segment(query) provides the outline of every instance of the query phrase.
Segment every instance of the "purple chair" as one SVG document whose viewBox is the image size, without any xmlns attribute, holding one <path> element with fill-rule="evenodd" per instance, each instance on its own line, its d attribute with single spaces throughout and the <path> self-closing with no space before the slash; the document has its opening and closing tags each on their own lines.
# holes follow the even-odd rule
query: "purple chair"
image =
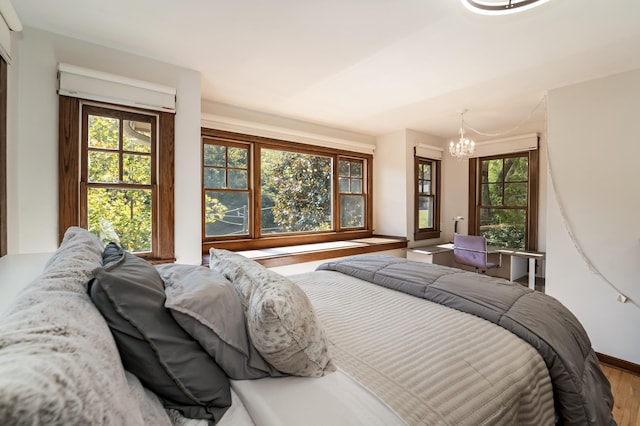
<svg viewBox="0 0 640 426">
<path fill-rule="evenodd" d="M 482 236 L 468 235 L 461 235 L 456 233 L 454 236 L 454 258 L 456 263 L 473 267 L 475 268 L 476 272 L 484 272 L 488 269 L 501 267 L 501 254 L 500 254 L 498 263 L 490 262 L 488 260 L 488 256 L 486 239 Z"/>
</svg>

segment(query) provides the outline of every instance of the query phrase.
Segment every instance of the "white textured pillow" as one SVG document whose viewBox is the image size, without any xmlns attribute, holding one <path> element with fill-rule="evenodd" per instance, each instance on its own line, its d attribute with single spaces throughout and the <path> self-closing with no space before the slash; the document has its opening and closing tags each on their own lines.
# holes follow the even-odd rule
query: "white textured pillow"
<svg viewBox="0 0 640 426">
<path fill-rule="evenodd" d="M 247 319 L 249 333 L 253 344 L 267 362 L 280 371 L 292 375 L 317 377 L 336 370 L 328 350 L 328 343 L 321 325 L 307 296 L 300 287 L 285 277 L 265 268 L 256 262 L 230 251 L 215 249 L 210 249 L 210 268 L 224 274 L 232 283 L 241 298 Z"/>
</svg>

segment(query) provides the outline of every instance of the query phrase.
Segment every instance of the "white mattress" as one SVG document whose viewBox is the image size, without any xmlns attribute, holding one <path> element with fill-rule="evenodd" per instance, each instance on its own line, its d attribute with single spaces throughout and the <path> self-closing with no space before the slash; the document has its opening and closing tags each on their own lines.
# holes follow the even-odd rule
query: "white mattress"
<svg viewBox="0 0 640 426">
<path fill-rule="evenodd" d="M 406 426 L 405 422 L 381 400 L 342 371 L 337 371 L 320 378 L 295 377 L 265 378 L 257 380 L 232 381 L 232 388 L 242 401 L 255 424 L 261 426 L 303 425 L 308 426 L 346 425 L 355 426 Z M 223 422 L 227 415 L 222 418 Z"/>
</svg>

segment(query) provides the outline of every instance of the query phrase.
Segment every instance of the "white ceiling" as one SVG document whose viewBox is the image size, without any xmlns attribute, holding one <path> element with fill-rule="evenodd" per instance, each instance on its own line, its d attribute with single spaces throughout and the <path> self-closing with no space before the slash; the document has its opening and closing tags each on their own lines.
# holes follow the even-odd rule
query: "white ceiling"
<svg viewBox="0 0 640 426">
<path fill-rule="evenodd" d="M 543 130 L 545 114 L 543 96 L 551 89 L 640 67 L 640 0 L 554 0 L 522 14 L 498 16 L 473 15 L 456 0 L 239 0 L 229 1 L 213 0 L 12 0 L 23 24 L 201 71 L 203 99 L 375 136 L 407 128 L 443 137 L 453 136 L 459 128 L 459 110 L 466 109 L 465 122 L 484 133 L 501 133 L 518 126 L 510 135 Z"/>
</svg>

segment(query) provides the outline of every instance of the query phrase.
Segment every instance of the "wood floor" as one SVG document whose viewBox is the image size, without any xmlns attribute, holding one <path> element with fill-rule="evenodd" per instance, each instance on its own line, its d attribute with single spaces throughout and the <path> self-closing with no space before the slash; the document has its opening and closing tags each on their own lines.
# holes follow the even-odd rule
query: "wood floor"
<svg viewBox="0 0 640 426">
<path fill-rule="evenodd" d="M 611 384 L 612 392 L 614 396 L 614 405 L 613 414 L 618 426 L 640 426 L 640 376 L 617 368 L 602 364 L 603 371 L 607 377 Z"/>
</svg>

